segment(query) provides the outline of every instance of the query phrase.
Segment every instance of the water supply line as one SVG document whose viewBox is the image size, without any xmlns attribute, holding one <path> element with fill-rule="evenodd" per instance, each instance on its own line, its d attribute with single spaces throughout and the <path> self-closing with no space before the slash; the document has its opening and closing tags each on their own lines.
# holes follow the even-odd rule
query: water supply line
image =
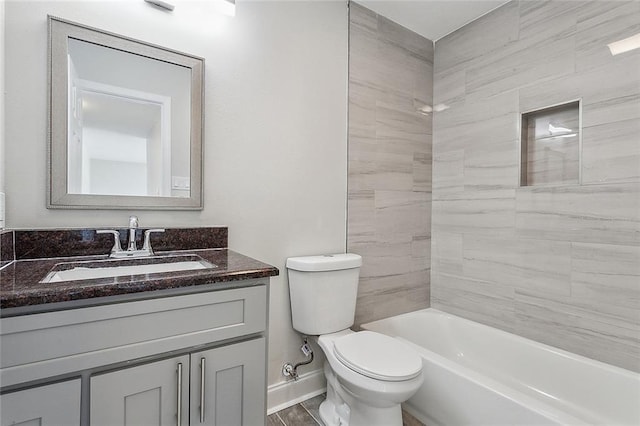
<svg viewBox="0 0 640 426">
<path fill-rule="evenodd" d="M 306 335 L 303 339 L 303 343 L 300 349 L 302 352 L 308 359 L 304 361 L 297 363 L 293 365 L 290 363 L 285 363 L 282 369 L 282 373 L 285 377 L 289 377 L 297 381 L 298 377 L 297 369 L 302 366 L 310 364 L 314 359 L 313 351 L 310 345 L 308 343 Z"/>
</svg>

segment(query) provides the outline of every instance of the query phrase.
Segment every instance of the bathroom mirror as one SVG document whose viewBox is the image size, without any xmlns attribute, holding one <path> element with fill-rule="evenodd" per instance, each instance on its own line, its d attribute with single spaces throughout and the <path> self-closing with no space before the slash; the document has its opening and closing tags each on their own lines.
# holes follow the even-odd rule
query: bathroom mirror
<svg viewBox="0 0 640 426">
<path fill-rule="evenodd" d="M 48 208 L 202 210 L 202 187 L 203 59 L 50 16 L 49 21 L 49 171 Z"/>
</svg>

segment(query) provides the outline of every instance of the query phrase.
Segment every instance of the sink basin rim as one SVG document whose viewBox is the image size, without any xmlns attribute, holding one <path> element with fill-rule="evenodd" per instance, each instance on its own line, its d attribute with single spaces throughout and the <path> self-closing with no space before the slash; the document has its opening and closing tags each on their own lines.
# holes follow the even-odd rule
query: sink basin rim
<svg viewBox="0 0 640 426">
<path fill-rule="evenodd" d="M 56 264 L 40 282 L 45 284 L 55 282 L 89 280 L 104 278 L 114 278 L 126 276 L 146 275 L 150 274 L 195 271 L 200 271 L 217 268 L 217 266 L 197 255 L 190 254 L 186 255 L 155 256 L 146 258 L 115 259 L 67 262 Z"/>
</svg>

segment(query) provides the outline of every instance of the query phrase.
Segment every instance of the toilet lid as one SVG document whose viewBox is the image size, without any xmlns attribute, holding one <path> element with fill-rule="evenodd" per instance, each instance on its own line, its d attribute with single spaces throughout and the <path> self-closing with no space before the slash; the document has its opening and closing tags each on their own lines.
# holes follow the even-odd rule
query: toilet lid
<svg viewBox="0 0 640 426">
<path fill-rule="evenodd" d="M 351 369 L 370 378 L 387 381 L 399 381 L 411 379 L 419 375 L 422 369 L 422 361 L 420 357 L 414 350 L 404 343 L 391 337 L 379 333 L 368 331 L 363 331 L 343 336 L 334 341 L 334 352 L 339 361 Z"/>
</svg>

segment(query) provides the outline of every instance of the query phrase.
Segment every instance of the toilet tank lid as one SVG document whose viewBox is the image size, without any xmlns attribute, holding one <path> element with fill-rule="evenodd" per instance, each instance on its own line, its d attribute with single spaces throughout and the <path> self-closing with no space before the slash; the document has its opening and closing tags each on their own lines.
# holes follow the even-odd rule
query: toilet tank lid
<svg viewBox="0 0 640 426">
<path fill-rule="evenodd" d="M 300 271 L 324 271 L 339 270 L 357 268 L 362 265 L 362 259 L 360 255 L 348 253 L 344 253 L 342 254 L 337 254 L 310 256 L 294 257 L 287 259 L 286 266 L 289 269 Z"/>
</svg>

